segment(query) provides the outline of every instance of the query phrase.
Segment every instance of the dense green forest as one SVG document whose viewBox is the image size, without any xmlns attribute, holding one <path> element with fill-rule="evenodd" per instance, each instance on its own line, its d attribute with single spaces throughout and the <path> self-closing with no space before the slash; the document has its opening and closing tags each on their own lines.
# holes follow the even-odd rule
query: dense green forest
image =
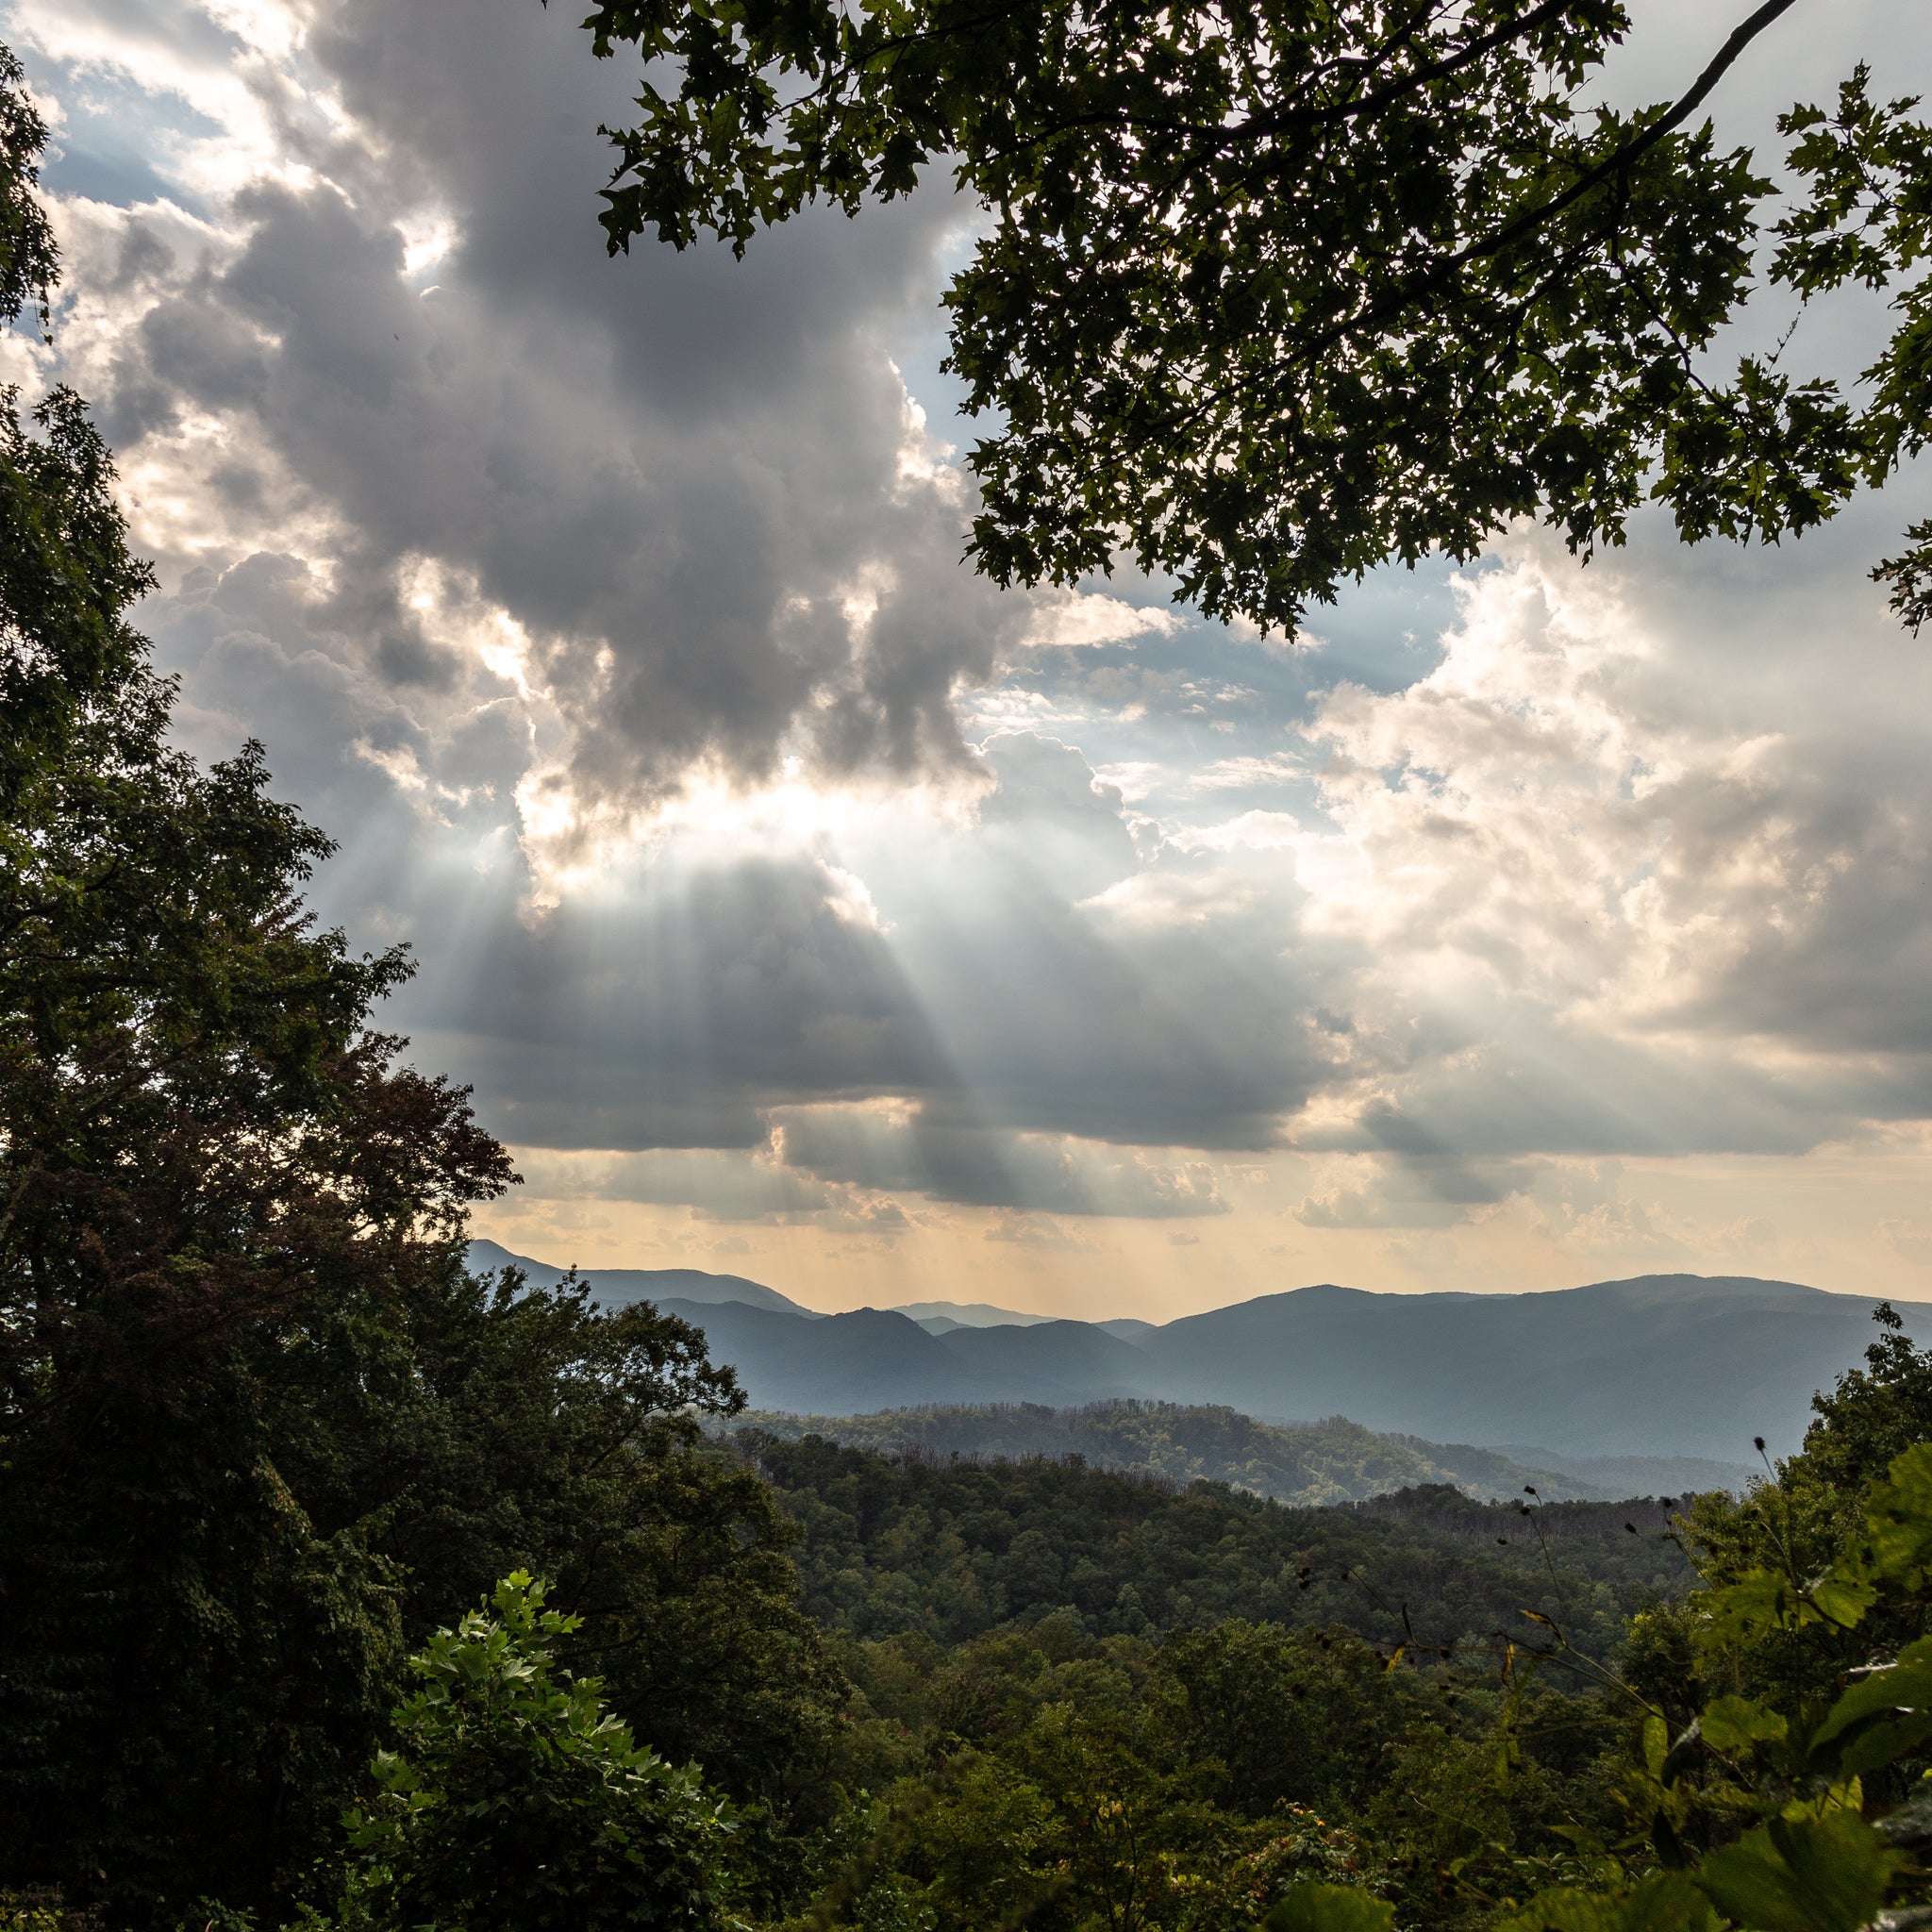
<svg viewBox="0 0 1932 1932">
<path fill-rule="evenodd" d="M 1390 1926 L 1814 1932 L 1925 1924 L 1932 1698 L 1932 1368 L 1889 1315 L 1864 1367 L 1822 1396 L 1805 1448 L 1744 1498 L 1479 1505 L 1442 1484 L 1319 1509 L 1063 1459 L 961 1461 L 702 1426 L 741 1420 L 743 1396 L 692 1328 L 646 1306 L 599 1313 L 584 1290 L 465 1271 L 468 1211 L 516 1180 L 460 1089 L 414 1069 L 375 1014 L 410 962 L 314 927 L 301 894 L 328 841 L 273 795 L 259 747 L 206 770 L 168 741 L 173 692 L 129 618 L 153 578 L 127 548 L 109 457 L 77 396 L 57 390 L 29 413 L 0 398 L 0 1926 L 17 1932 L 853 1928 L 853 1932 L 1387 1931 Z M 0 314 L 43 305 L 58 261 L 32 192 L 44 131 L 0 55 Z"/>
<path fill-rule="evenodd" d="M 819 1624 L 865 1640 L 916 1634 L 946 1645 L 1058 1614 L 1090 1634 L 1148 1636 L 1235 1619 L 1338 1626 L 1391 1647 L 1405 1638 L 1444 1649 L 1513 1624 L 1523 1605 L 1565 1615 L 1572 1639 L 1591 1656 L 1607 1657 L 1629 1616 L 1685 1591 L 1693 1574 L 1672 1532 L 1675 1502 L 1481 1505 L 1440 1484 L 1346 1506 L 1294 1509 L 1206 1482 L 1188 1485 L 1043 1458 L 985 1463 L 870 1452 L 809 1438 L 788 1443 L 754 1429 L 737 1437 L 802 1532 L 794 1554 L 808 1610 Z"/>
</svg>

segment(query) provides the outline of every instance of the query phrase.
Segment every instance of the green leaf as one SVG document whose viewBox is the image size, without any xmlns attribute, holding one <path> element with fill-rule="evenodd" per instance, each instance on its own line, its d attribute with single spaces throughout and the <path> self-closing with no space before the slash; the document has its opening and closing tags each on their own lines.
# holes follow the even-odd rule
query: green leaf
<svg viewBox="0 0 1932 1932">
<path fill-rule="evenodd" d="M 1839 1699 L 1813 1738 L 1813 1757 L 1844 1773 L 1861 1774 L 1876 1769 L 1932 1738 L 1932 1637 L 1908 1644 L 1893 1665 L 1857 1679 Z"/>
<path fill-rule="evenodd" d="M 1495 1932 L 1624 1932 L 1624 1901 L 1567 1888 L 1548 1892 L 1532 1901 L 1528 1907 L 1499 1923 Z"/>
<path fill-rule="evenodd" d="M 1699 1734 L 1713 1748 L 1725 1753 L 1748 1751 L 1757 1743 L 1782 1740 L 1790 1729 L 1786 1718 L 1751 1700 L 1732 1694 L 1717 1698 L 1703 1713 Z"/>
<path fill-rule="evenodd" d="M 1642 1736 L 1645 1764 L 1652 1778 L 1660 1779 L 1669 1750 L 1669 1734 L 1663 1719 L 1654 1714 L 1645 1718 Z"/>
<path fill-rule="evenodd" d="M 1913 1588 L 1932 1566 L 1932 1443 L 1919 1443 L 1892 1461 L 1887 1482 L 1875 1489 L 1867 1508 L 1867 1525 L 1874 1559 L 1882 1576 Z"/>
<path fill-rule="evenodd" d="M 1264 1921 L 1264 1932 L 1392 1932 L 1394 1907 L 1356 1889 L 1315 1883 L 1295 1884 Z"/>
<path fill-rule="evenodd" d="M 1824 1620 L 1844 1628 L 1855 1627 L 1877 1600 L 1877 1589 L 1849 1563 L 1841 1562 L 1809 1585 L 1808 1593 L 1812 1604 Z"/>
<path fill-rule="evenodd" d="M 1802 1602 L 1789 1578 L 1762 1568 L 1748 1571 L 1734 1582 L 1707 1591 L 1701 1600 L 1717 1635 L 1734 1641 L 1744 1641 L 1762 1631 L 1794 1627 L 1802 1619 Z"/>
<path fill-rule="evenodd" d="M 1625 1900 L 1622 1932 L 1716 1932 L 1717 1918 L 1708 1902 L 1687 1873 L 1659 1871 L 1643 1879 Z"/>
<path fill-rule="evenodd" d="M 1655 1872 L 1623 1896 L 1590 1893 L 1568 1887 L 1541 1895 L 1521 1911 L 1500 1922 L 1495 1932 L 1715 1932 L 1717 1921 L 1710 1904 L 1686 1874 Z"/>
<path fill-rule="evenodd" d="M 1834 1809 L 1818 1818 L 1776 1819 L 1708 1857 L 1697 1875 L 1698 1884 L 1723 1913 L 1751 1932 L 1857 1932 L 1880 1911 L 1891 1874 L 1905 1863 L 1854 1810 Z"/>
</svg>

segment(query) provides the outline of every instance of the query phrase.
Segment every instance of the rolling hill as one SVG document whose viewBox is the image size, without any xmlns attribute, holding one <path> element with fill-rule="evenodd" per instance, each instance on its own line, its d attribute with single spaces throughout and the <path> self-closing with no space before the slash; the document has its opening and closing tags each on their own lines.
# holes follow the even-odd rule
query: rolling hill
<svg viewBox="0 0 1932 1932">
<path fill-rule="evenodd" d="M 755 1411 L 717 1426 L 722 1434 L 747 1428 L 790 1441 L 813 1434 L 841 1443 L 889 1453 L 909 1450 L 939 1457 L 1010 1458 L 1077 1456 L 1092 1466 L 1141 1473 L 1185 1483 L 1199 1479 L 1219 1482 L 1297 1507 L 1324 1507 L 1429 1484 L 1451 1484 L 1477 1499 L 1512 1498 L 1533 1483 L 1543 1501 L 1608 1500 L 1641 1492 L 1678 1495 L 1693 1490 L 1736 1487 L 1748 1471 L 1705 1462 L 1660 1463 L 1644 1473 L 1654 1479 L 1625 1489 L 1487 1450 L 1374 1433 L 1341 1418 L 1298 1424 L 1266 1424 L 1224 1407 L 1114 1400 L 1060 1410 L 1029 1404 L 979 1407 L 936 1406 L 844 1418 Z"/>
<path fill-rule="evenodd" d="M 1013 1310 L 984 1303 L 962 1304 L 947 1301 L 927 1301 L 898 1306 L 893 1311 L 905 1314 L 933 1333 L 941 1333 L 956 1326 L 983 1327 L 1006 1325 L 1029 1326 L 1047 1323 L 1055 1318 Z"/>
<path fill-rule="evenodd" d="M 739 1310 L 667 1303 L 712 1334 L 714 1349 L 736 1365 L 758 1407 L 844 1415 L 929 1404 L 1033 1403 L 1060 1408 L 1117 1395 L 1225 1407 L 1271 1423 L 1344 1415 L 1374 1431 L 1407 1433 L 1432 1442 L 1515 1443 L 1520 1459 L 1573 1467 L 1576 1458 L 1702 1457 L 1732 1465 L 1752 1461 L 1757 1435 L 1783 1454 L 1801 1439 L 1812 1392 L 1858 1361 L 1871 1335 L 1871 1303 L 1788 1284 L 1733 1278 L 1655 1276 L 1540 1294 L 1391 1296 L 1323 1286 L 1259 1299 L 1125 1336 L 1074 1322 L 928 1333 L 905 1316 L 876 1309 L 822 1319 L 806 1347 L 795 1319 L 773 1315 L 752 1325 Z M 1915 1335 L 1932 1336 L 1932 1312 L 1915 1304 L 1901 1310 Z"/>
<path fill-rule="evenodd" d="M 1693 1456 L 1749 1461 L 1759 1434 L 1780 1454 L 1797 1446 L 1813 1391 L 1858 1362 L 1873 1334 L 1870 1301 L 1781 1282 L 1677 1274 L 1647 1276 L 1538 1294 L 1382 1296 L 1324 1284 L 1166 1324 L 1138 1344 L 1156 1365 L 1158 1392 L 1173 1401 L 1220 1401 L 1270 1420 L 1341 1412 L 1374 1429 L 1404 1430 L 1436 1441 L 1523 1443 L 1568 1457 Z M 1915 1339 L 1932 1338 L 1932 1308 L 1911 1304 L 1899 1308 Z"/>
<path fill-rule="evenodd" d="M 1146 1367 L 1130 1345 L 1082 1323 L 1049 1323 L 1025 1328 L 951 1328 L 936 1335 L 899 1311 L 869 1308 L 819 1318 L 808 1329 L 795 1318 L 744 1306 L 704 1306 L 669 1296 L 659 1306 L 705 1330 L 714 1357 L 732 1362 L 755 1403 L 761 1408 L 838 1413 L 937 1403 L 968 1404 L 1031 1401 L 1065 1407 L 1114 1395 L 1145 1394 Z"/>
</svg>

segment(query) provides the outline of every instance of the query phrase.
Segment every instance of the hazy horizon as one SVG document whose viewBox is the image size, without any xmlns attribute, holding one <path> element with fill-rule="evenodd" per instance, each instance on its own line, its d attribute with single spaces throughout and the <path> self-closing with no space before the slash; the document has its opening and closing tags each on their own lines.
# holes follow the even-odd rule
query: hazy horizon
<svg viewBox="0 0 1932 1932">
<path fill-rule="evenodd" d="M 1015 1315 L 1030 1323 L 1072 1318 L 1095 1323 L 1120 1318 L 1120 1312 L 1102 1307 L 1076 1317 L 1056 1316 L 1041 1310 L 929 1297 L 896 1301 L 855 1296 L 854 1291 L 834 1289 L 829 1295 L 797 1292 L 784 1282 L 728 1268 L 696 1269 L 692 1263 L 562 1260 L 556 1256 L 522 1253 L 480 1234 L 472 1241 L 494 1246 L 513 1260 L 536 1263 L 561 1271 L 573 1267 L 591 1277 L 605 1273 L 702 1273 L 717 1279 L 750 1279 L 817 1313 L 846 1313 L 873 1307 L 918 1318 L 941 1311 Z M 1713 1274 L 1698 1271 L 1657 1270 L 1629 1276 L 1609 1276 L 1522 1289 L 1462 1290 L 1448 1286 L 1377 1288 L 1323 1279 L 1289 1281 L 1252 1294 L 1219 1299 L 1205 1291 L 1202 1299 L 1158 1318 L 1163 1322 L 1227 1307 L 1274 1295 L 1330 1287 L 1370 1294 L 1402 1295 L 1467 1294 L 1552 1294 L 1638 1280 L 1680 1275 L 1687 1279 L 1749 1282 L 1774 1288 L 1793 1288 L 1851 1300 L 1874 1302 L 1887 1298 L 1855 1290 L 1833 1290 L 1807 1283 L 1745 1274 Z M 1889 1298 L 1905 1308 L 1922 1308 L 1932 1319 L 1932 1302 L 1897 1296 Z"/>
</svg>

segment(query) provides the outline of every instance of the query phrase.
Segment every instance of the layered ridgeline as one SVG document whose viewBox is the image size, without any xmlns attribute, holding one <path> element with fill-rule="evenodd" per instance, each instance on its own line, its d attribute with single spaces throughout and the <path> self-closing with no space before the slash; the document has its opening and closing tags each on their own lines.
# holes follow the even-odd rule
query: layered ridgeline
<svg viewBox="0 0 1932 1932">
<path fill-rule="evenodd" d="M 1755 1278 L 1663 1274 L 1532 1294 L 1380 1294 L 1321 1284 L 1160 1324 L 1048 1321 L 1020 1315 L 985 1326 L 991 1309 L 866 1309 L 823 1317 L 754 1282 L 679 1270 L 589 1272 L 601 1299 L 652 1299 L 705 1329 L 713 1357 L 733 1363 L 756 1408 L 840 1418 L 929 1406 L 1030 1404 L 1066 1409 L 1120 1397 L 1222 1407 L 1276 1424 L 1344 1415 L 1370 1430 L 1505 1448 L 1516 1461 L 1559 1470 L 1580 1458 L 1689 1457 L 1746 1466 L 1761 1435 L 1775 1455 L 1795 1450 L 1812 1392 L 1858 1363 L 1871 1332 L 1872 1300 Z M 1907 1334 L 1932 1341 L 1932 1307 L 1901 1305 Z M 506 1251 L 480 1241 L 471 1249 L 474 1267 L 501 1266 Z M 1605 1474 L 1603 1488 L 1671 1489 L 1676 1481 L 1633 1483 Z M 541 1281 L 558 1271 L 523 1262 Z"/>
<path fill-rule="evenodd" d="M 1749 1472 L 1741 1466 L 1691 1457 L 1586 1458 L 1527 1461 L 1492 1450 L 1374 1432 L 1340 1416 L 1307 1424 L 1266 1424 L 1222 1406 L 1185 1406 L 1124 1398 L 1059 1410 L 1038 1405 L 940 1406 L 839 1418 L 757 1410 L 715 1426 L 720 1434 L 748 1427 L 771 1441 L 795 1442 L 810 1437 L 878 1453 L 942 1459 L 1077 1458 L 1094 1468 L 1151 1476 L 1182 1485 L 1204 1481 L 1301 1507 L 1319 1507 L 1427 1486 L 1450 1486 L 1473 1498 L 1514 1497 L 1529 1487 L 1545 1501 L 1604 1501 L 1639 1495 L 1670 1496 L 1739 1487 Z"/>
</svg>

